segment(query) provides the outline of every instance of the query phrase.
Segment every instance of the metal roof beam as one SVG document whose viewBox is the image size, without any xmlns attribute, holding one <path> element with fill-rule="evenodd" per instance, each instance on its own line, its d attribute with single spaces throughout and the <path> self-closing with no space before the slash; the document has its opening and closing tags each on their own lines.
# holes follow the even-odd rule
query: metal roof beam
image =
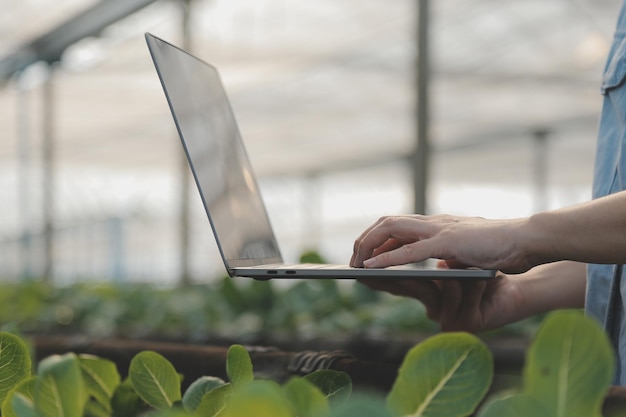
<svg viewBox="0 0 626 417">
<path fill-rule="evenodd" d="M 21 47 L 16 51 L 0 59 L 0 83 L 4 83 L 12 77 L 14 73 L 21 71 L 33 63 L 40 61 L 51 63 L 59 61 L 66 48 L 84 38 L 92 36 L 98 36 L 104 28 L 156 1 L 157 0 L 102 0 L 93 6 L 66 21 L 50 31 L 34 39 Z"/>
</svg>

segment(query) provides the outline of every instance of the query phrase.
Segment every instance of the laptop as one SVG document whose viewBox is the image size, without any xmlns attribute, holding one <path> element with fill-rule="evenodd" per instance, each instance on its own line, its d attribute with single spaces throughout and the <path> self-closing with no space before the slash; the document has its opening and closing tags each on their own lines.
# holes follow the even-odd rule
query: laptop
<svg viewBox="0 0 626 417">
<path fill-rule="evenodd" d="M 495 277 L 495 271 L 474 269 L 439 269 L 435 267 L 401 266 L 377 269 L 353 268 L 347 265 L 304 264 L 284 265 L 255 176 L 225 91 L 216 68 L 183 50 L 147 32 L 145 37 L 205 209 L 227 272 L 232 277 L 247 277 L 257 279 L 348 279 L 400 278 L 413 279 L 490 279 Z"/>
</svg>

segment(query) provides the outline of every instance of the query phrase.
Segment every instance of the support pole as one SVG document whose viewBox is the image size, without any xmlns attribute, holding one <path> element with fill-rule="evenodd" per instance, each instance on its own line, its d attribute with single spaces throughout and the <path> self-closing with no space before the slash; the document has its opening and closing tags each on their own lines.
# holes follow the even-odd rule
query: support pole
<svg viewBox="0 0 626 417">
<path fill-rule="evenodd" d="M 302 194 L 303 198 L 303 229 L 308 241 L 307 243 L 308 247 L 302 248 L 307 251 L 310 250 L 320 251 L 321 243 L 321 228 L 323 224 L 322 195 L 323 196 L 321 179 L 318 173 L 311 173 L 302 179 L 303 190 Z"/>
<path fill-rule="evenodd" d="M 548 207 L 548 193 L 547 189 L 548 177 L 548 131 L 544 129 L 538 129 L 533 132 L 533 160 L 532 165 L 533 169 L 532 178 L 533 176 L 534 212 L 546 211 Z"/>
<path fill-rule="evenodd" d="M 430 145 L 429 132 L 429 47 L 429 0 L 418 0 L 417 38 L 418 54 L 416 67 L 417 71 L 416 78 L 417 99 L 416 148 L 413 157 L 414 208 L 415 213 L 427 214 L 427 196 L 429 176 Z"/>
<path fill-rule="evenodd" d="M 190 267 L 190 187 L 191 181 L 187 159 L 184 153 L 180 151 L 179 155 L 180 167 L 180 188 L 181 192 L 180 197 L 179 217 L 180 261 L 180 272 L 179 285 L 184 286 L 191 284 Z M 191 0 L 181 0 L 182 16 L 182 48 L 190 52 L 191 48 L 190 11 L 191 4 Z"/>
<path fill-rule="evenodd" d="M 43 86 L 43 141 L 42 164 L 43 218 L 44 222 L 43 239 L 43 252 L 44 259 L 43 280 L 48 283 L 52 282 L 54 265 L 54 234 L 53 227 L 54 215 L 55 163 L 54 110 L 54 67 L 50 66 L 49 74 Z"/>
<path fill-rule="evenodd" d="M 125 283 L 127 280 L 125 256 L 125 219 L 120 217 L 115 216 L 108 219 L 109 251 L 109 275 L 116 284 Z"/>
<path fill-rule="evenodd" d="M 20 276 L 22 280 L 27 280 L 33 278 L 33 273 L 31 264 L 32 260 L 32 241 L 30 192 L 31 188 L 31 160 L 30 145 L 31 141 L 30 118 L 30 93 L 23 80 L 23 74 L 18 74 L 16 83 L 18 91 L 17 96 L 17 125 L 18 129 L 17 133 L 18 165 L 18 210 L 20 218 L 21 237 L 20 238 L 20 265 L 21 271 Z"/>
</svg>

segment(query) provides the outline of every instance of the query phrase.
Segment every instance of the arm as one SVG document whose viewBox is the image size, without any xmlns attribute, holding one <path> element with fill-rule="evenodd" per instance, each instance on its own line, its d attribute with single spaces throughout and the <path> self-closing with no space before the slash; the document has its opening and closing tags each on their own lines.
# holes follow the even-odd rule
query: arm
<svg viewBox="0 0 626 417">
<path fill-rule="evenodd" d="M 618 264 L 626 263 L 626 192 L 622 192 L 563 209 L 539 213 L 526 220 L 524 249 L 529 255 L 530 263 L 535 264 L 550 262 L 556 260 L 567 259 L 590 263 Z"/>
<path fill-rule="evenodd" d="M 363 233 L 356 241 L 351 264 L 355 266 L 382 267 L 420 261 L 429 258 L 445 259 L 453 266 L 470 266 L 516 273 L 527 271 L 537 265 L 562 260 L 598 263 L 626 263 L 626 192 L 621 192 L 613 195 L 563 209 L 536 214 L 528 218 L 505 220 L 490 220 L 442 215 L 438 216 L 404 216 L 383 218 Z"/>
<path fill-rule="evenodd" d="M 540 313 L 544 313 L 555 309 L 584 308 L 586 285 L 586 264 L 572 261 L 563 261 L 538 266 L 525 273 L 514 276 L 519 282 L 522 294 L 521 302 L 524 306 L 519 318 L 521 318 Z"/>
</svg>

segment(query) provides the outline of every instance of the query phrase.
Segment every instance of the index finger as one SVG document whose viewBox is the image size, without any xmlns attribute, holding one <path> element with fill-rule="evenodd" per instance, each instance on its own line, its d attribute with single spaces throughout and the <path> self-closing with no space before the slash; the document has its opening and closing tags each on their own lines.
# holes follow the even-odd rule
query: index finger
<svg viewBox="0 0 626 417">
<path fill-rule="evenodd" d="M 351 257 L 350 264 L 351 266 L 362 267 L 362 261 L 360 265 L 356 265 L 357 252 L 358 254 L 359 246 L 361 241 L 369 232 L 369 231 L 375 227 L 385 219 L 387 217 L 381 217 L 374 223 L 365 230 L 355 241 L 353 247 L 353 253 Z"/>
<path fill-rule="evenodd" d="M 420 217 L 395 216 L 382 218 L 375 224 L 363 233 L 355 242 L 354 251 L 351 263 L 354 266 L 362 266 L 364 261 L 370 258 L 374 251 L 390 239 L 396 239 L 409 242 L 415 242 L 429 237 L 432 233 L 432 225 Z M 424 260 L 422 259 L 402 259 L 406 263 Z"/>
</svg>

